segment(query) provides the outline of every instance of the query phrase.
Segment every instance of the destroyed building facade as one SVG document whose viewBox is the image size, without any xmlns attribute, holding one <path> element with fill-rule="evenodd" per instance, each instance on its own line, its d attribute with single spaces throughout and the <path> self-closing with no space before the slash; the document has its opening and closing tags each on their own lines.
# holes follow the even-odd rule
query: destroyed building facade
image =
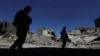
<svg viewBox="0 0 100 56">
<path fill-rule="evenodd" d="M 95 23 L 95 27 L 77 27 L 73 30 L 67 32 L 69 37 L 72 42 L 70 43 L 78 44 L 78 45 L 82 44 L 86 45 L 84 44 L 90 43 L 97 39 L 99 39 L 100 42 L 100 18 L 99 18 L 94 21 Z M 40 27 L 40 28 L 36 30 L 38 31 L 34 33 L 30 32 L 27 32 L 26 43 L 32 43 L 30 44 L 35 45 L 50 46 L 60 46 L 61 45 L 61 41 L 54 41 L 58 39 L 59 40 L 61 39 L 56 37 L 58 36 L 56 36 L 54 30 L 52 29 L 48 29 L 44 27 Z M 7 27 L 6 28 L 5 27 L 1 27 L 3 29 L 4 28 L 6 29 L 5 37 L 8 38 L 4 40 L 10 41 L 14 40 L 12 41 L 14 42 L 17 36 L 16 35 L 16 27 L 14 27 L 11 23 L 7 23 Z M 53 31 L 54 34 L 52 34 Z M 4 23 L 3 26 L 5 25 Z"/>
<path fill-rule="evenodd" d="M 98 19 L 95 19 L 94 23 L 95 21 L 95 27 L 96 27 L 100 28 L 100 17 L 96 18 Z"/>
<path fill-rule="evenodd" d="M 40 29 L 39 27 L 37 31 L 38 35 L 39 36 L 43 36 L 41 35 L 46 36 L 54 37 L 56 36 L 52 36 L 54 35 L 51 33 L 55 31 L 52 29 L 48 29 L 44 27 L 40 27 Z M 55 33 L 53 34 L 55 35 Z"/>
</svg>

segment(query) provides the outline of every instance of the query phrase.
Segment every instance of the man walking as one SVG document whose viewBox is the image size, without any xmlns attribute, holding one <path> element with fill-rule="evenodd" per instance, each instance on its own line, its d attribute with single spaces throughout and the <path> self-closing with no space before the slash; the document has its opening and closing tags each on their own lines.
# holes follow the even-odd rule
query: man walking
<svg viewBox="0 0 100 56">
<path fill-rule="evenodd" d="M 17 28 L 16 34 L 18 38 L 17 39 L 14 43 L 10 48 L 11 49 L 17 49 L 15 48 L 19 49 L 22 49 L 23 44 L 25 41 L 27 33 L 28 30 L 29 32 L 29 26 L 32 22 L 32 20 L 28 15 L 28 14 L 31 10 L 31 7 L 29 6 L 27 6 L 23 9 L 25 10 L 19 10 L 16 15 L 15 14 L 14 20 L 12 24 Z"/>
<path fill-rule="evenodd" d="M 62 48 L 65 48 L 66 44 L 66 40 L 68 42 L 70 42 L 70 38 L 69 40 L 68 35 L 66 31 L 66 27 L 63 27 L 63 28 L 60 34 L 61 34 L 62 46 Z"/>
</svg>

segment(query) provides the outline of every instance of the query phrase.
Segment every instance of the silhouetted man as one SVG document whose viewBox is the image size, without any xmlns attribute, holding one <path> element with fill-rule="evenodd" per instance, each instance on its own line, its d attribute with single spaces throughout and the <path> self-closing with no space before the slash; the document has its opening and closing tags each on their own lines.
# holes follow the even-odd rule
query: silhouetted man
<svg viewBox="0 0 100 56">
<path fill-rule="evenodd" d="M 63 28 L 60 34 L 61 34 L 62 46 L 62 48 L 65 48 L 66 44 L 66 41 L 70 42 L 70 38 L 69 40 L 68 35 L 66 31 L 66 27 L 63 27 Z"/>
<path fill-rule="evenodd" d="M 11 49 L 16 49 L 17 46 L 17 49 L 22 49 L 23 44 L 25 41 L 27 33 L 28 30 L 29 32 L 29 26 L 32 22 L 32 20 L 28 15 L 28 14 L 31 10 L 31 7 L 29 6 L 27 6 L 23 9 L 25 10 L 19 10 L 16 15 L 15 14 L 14 20 L 12 24 L 17 28 L 16 34 L 18 38 L 10 48 Z"/>
</svg>

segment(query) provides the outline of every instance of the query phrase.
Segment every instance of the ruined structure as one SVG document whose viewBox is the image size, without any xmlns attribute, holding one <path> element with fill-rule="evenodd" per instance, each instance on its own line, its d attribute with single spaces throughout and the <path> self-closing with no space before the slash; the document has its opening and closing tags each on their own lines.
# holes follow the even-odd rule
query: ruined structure
<svg viewBox="0 0 100 56">
<path fill-rule="evenodd" d="M 7 22 L 5 21 L 1 21 L 0 24 L 0 34 L 4 34 L 6 31 L 7 26 Z"/>
<path fill-rule="evenodd" d="M 96 18 L 98 19 L 95 19 L 94 23 L 95 21 L 95 27 L 96 27 L 100 28 L 100 17 Z"/>
<path fill-rule="evenodd" d="M 100 42 L 100 19 L 96 19 L 95 22 L 95 27 L 76 27 L 74 30 L 70 31 L 67 32 L 69 37 L 72 42 L 71 43 L 67 43 L 66 46 L 68 48 L 100 48 L 100 44 L 99 46 Z M 60 38 L 56 38 L 58 37 L 56 36 L 54 30 L 52 29 L 48 29 L 44 27 L 41 27 L 36 30 L 38 31 L 34 33 L 30 32 L 27 32 L 27 38 L 26 36 L 25 46 L 23 47 L 30 47 L 28 46 L 34 47 L 32 46 L 45 47 L 61 47 L 61 43 Z M 6 28 L 4 27 L 0 27 L 3 29 L 5 28 L 6 29 L 6 31 L 3 36 L 4 37 L 0 36 L 0 44 L 2 44 L 3 42 L 3 46 L 5 42 L 6 43 L 10 43 L 10 45 L 15 41 L 17 37 L 16 34 L 16 27 L 14 27 L 11 23 L 7 23 L 7 27 Z M 3 25 L 5 25 L 4 23 Z M 58 40 L 60 41 L 57 41 Z"/>
<path fill-rule="evenodd" d="M 89 43 L 89 42 L 97 40 L 100 41 L 100 18 L 98 18 L 94 20 L 95 24 L 95 27 L 76 27 L 75 30 L 68 32 L 69 36 L 69 38 L 73 41 L 71 42 L 78 43 Z"/>
<path fill-rule="evenodd" d="M 37 31 L 37 33 L 39 37 L 42 36 L 51 37 L 51 39 L 56 41 L 57 37 L 56 39 L 57 35 L 56 37 L 55 33 L 53 29 L 47 29 L 44 27 L 40 27 Z"/>
<path fill-rule="evenodd" d="M 50 37 L 54 36 L 55 37 L 54 35 L 55 35 L 55 32 L 53 36 L 52 32 L 54 32 L 54 30 L 52 29 L 47 29 L 44 27 L 40 27 L 37 32 L 39 37 L 40 36 L 42 35 L 45 36 L 52 36 Z"/>
<path fill-rule="evenodd" d="M 87 43 L 97 38 L 98 38 L 98 33 L 94 30 L 97 28 L 93 27 L 80 27 L 82 28 L 79 27 L 77 28 L 73 31 L 68 32 L 69 36 L 69 38 L 73 41 L 71 42 L 78 43 L 76 42 L 80 43 L 78 42 L 83 43 Z"/>
<path fill-rule="evenodd" d="M 14 26 L 10 23 L 5 21 L 1 21 L 0 24 L 0 33 L 2 33 L 1 36 L 5 36 L 2 38 L 4 39 L 11 42 L 16 40 L 17 36 L 16 35 L 16 30 L 17 30 L 15 26 Z M 32 36 L 32 32 L 27 32 L 27 38 L 26 42 L 32 41 L 31 40 Z M 30 40 L 29 41 L 29 39 L 30 39 Z"/>
<path fill-rule="evenodd" d="M 28 32 L 27 33 L 26 39 L 25 43 L 29 43 L 33 45 L 42 46 L 40 45 L 45 46 L 53 46 L 51 45 L 55 46 L 53 45 L 58 45 L 60 44 L 55 40 L 57 39 L 55 34 L 53 30 L 54 29 L 48 29 L 43 27 L 42 29 L 42 27 L 38 29 L 36 33 Z M 16 27 L 11 24 L 12 23 L 7 23 L 6 31 L 3 36 L 4 37 L 0 38 L 1 42 L 3 39 L 3 42 L 13 43 L 17 38 L 16 33 Z M 57 44 L 57 43 L 58 43 L 58 44 Z"/>
</svg>

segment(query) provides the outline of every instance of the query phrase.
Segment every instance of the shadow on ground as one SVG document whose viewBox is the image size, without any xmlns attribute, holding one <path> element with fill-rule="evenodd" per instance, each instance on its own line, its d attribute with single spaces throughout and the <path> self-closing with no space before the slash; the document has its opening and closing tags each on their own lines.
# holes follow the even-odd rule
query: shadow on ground
<svg viewBox="0 0 100 56">
<path fill-rule="evenodd" d="M 60 48 L 55 48 L 51 47 L 53 48 L 49 47 L 42 47 L 38 48 L 25 48 L 22 50 L 16 50 L 2 49 L 1 47 L 0 52 L 0 56 L 9 56 L 7 55 L 14 56 L 20 56 L 18 55 L 25 56 L 38 56 L 36 55 L 41 56 L 41 55 L 44 56 L 50 56 L 54 55 L 61 56 L 84 56 L 88 55 L 89 56 L 89 55 L 94 56 L 99 56 L 100 54 L 100 49 L 83 49 L 69 48 L 64 49 Z"/>
</svg>

